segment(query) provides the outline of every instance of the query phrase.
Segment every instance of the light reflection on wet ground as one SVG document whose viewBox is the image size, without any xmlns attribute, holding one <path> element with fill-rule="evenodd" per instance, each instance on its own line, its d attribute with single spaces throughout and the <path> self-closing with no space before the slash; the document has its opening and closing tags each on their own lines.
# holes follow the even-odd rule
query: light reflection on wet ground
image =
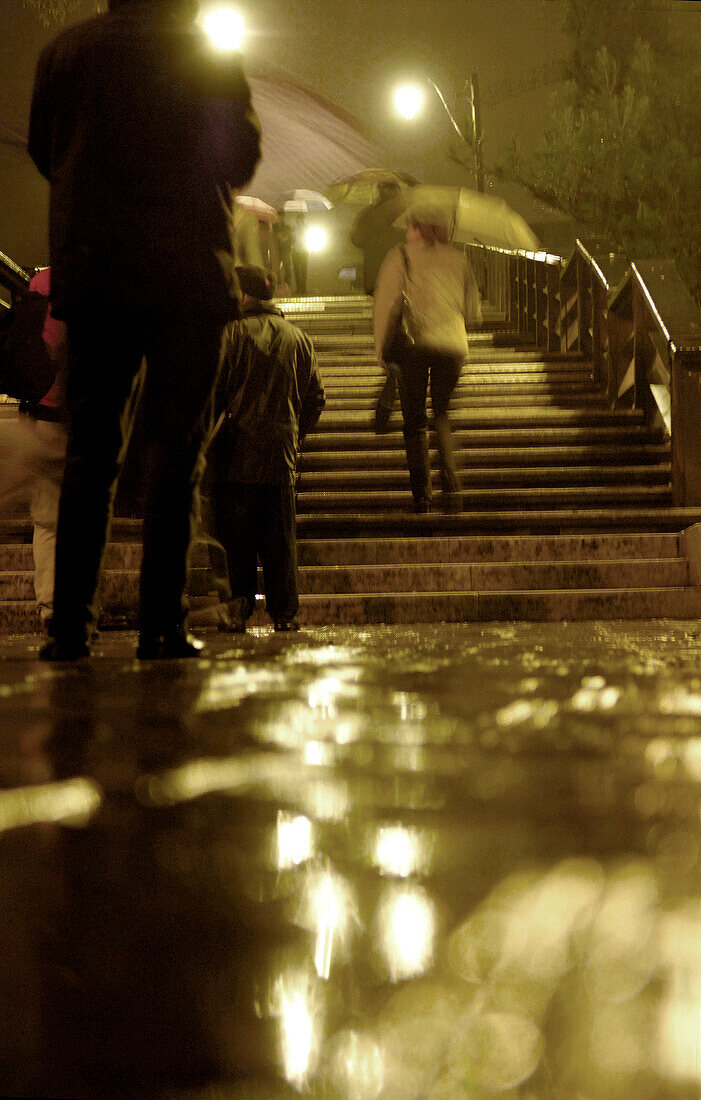
<svg viewBox="0 0 701 1100">
<path fill-rule="evenodd" d="M 319 629 L 284 638 L 262 630 L 235 642 L 211 635 L 209 660 L 139 666 L 133 658 L 134 635 L 104 636 L 98 658 L 82 666 L 46 667 L 33 661 L 37 640 L 9 639 L 0 645 L 0 947 L 5 964 L 0 974 L 0 1093 L 30 1096 L 275 1100 L 302 1094 L 325 1100 L 480 1100 L 494 1096 L 526 1100 L 690 1100 L 701 1096 L 701 626 L 695 623 L 605 624 Z"/>
</svg>

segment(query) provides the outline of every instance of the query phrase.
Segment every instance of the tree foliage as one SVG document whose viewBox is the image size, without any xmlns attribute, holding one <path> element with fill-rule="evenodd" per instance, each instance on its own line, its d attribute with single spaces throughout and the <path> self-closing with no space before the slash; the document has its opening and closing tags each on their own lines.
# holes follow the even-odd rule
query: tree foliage
<svg viewBox="0 0 701 1100">
<path fill-rule="evenodd" d="M 24 6 L 36 12 L 41 21 L 47 25 L 54 23 L 63 23 L 68 15 L 73 15 L 79 8 L 80 0 L 23 0 Z"/>
<path fill-rule="evenodd" d="M 701 110 L 698 93 L 699 47 L 675 37 L 674 22 L 667 6 L 653 10 L 636 0 L 568 0 L 566 25 L 572 41 L 567 80 L 561 90 L 553 96 L 548 121 L 536 150 L 526 158 L 515 144 L 507 171 L 539 198 L 574 217 L 591 234 L 603 237 L 614 249 L 635 258 L 672 256 L 696 299 L 701 299 Z"/>
<path fill-rule="evenodd" d="M 24 7 L 32 10 L 45 25 L 58 24 L 64 23 L 68 17 L 80 14 L 90 15 L 97 11 L 105 10 L 107 6 L 107 0 L 59 0 L 22 0 Z"/>
</svg>

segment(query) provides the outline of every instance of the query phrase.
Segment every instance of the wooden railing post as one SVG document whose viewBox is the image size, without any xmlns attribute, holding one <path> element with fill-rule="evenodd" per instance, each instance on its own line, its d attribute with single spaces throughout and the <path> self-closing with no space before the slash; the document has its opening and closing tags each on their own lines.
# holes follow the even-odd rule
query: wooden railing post
<svg viewBox="0 0 701 1100">
<path fill-rule="evenodd" d="M 670 345 L 672 384 L 672 401 L 671 416 L 673 428 L 671 437 L 672 451 L 672 496 L 674 505 L 685 506 L 701 504 L 701 347 L 696 333 L 696 342 L 676 344 L 673 340 Z"/>
<path fill-rule="evenodd" d="M 519 286 L 518 257 L 514 254 L 508 255 L 508 292 L 509 296 L 508 307 L 508 317 L 509 327 L 519 332 Z"/>
<path fill-rule="evenodd" d="M 576 252 L 570 259 L 563 270 L 560 282 L 560 317 L 559 321 L 560 339 L 560 350 L 564 353 L 579 349 L 579 291 L 577 267 L 577 257 Z"/>
</svg>

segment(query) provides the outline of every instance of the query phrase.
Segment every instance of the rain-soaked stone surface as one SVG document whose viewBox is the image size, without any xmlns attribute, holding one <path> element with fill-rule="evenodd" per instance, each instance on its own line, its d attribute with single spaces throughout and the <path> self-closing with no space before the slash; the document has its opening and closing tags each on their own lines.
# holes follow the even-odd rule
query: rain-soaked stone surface
<svg viewBox="0 0 701 1100">
<path fill-rule="evenodd" d="M 236 640 L 209 634 L 207 660 L 137 664 L 133 634 L 104 635 L 91 662 L 49 667 L 36 661 L 38 639 L 12 638 L 0 642 L 0 1009 L 0 1095 L 179 1100 L 281 1100 L 301 1094 L 322 1100 L 696 1100 L 701 1094 L 701 624 L 660 622 L 325 628 L 282 637 L 262 629 Z"/>
</svg>

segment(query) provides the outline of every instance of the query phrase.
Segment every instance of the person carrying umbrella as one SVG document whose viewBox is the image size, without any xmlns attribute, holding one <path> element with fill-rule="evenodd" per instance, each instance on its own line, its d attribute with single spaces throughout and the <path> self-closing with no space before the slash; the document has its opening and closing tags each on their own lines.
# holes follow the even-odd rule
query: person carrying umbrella
<svg viewBox="0 0 701 1100">
<path fill-rule="evenodd" d="M 351 243 L 362 251 L 364 266 L 363 275 L 365 292 L 369 295 L 373 294 L 380 266 L 387 252 L 403 240 L 404 234 L 393 224 L 403 211 L 404 205 L 401 198 L 403 190 L 399 182 L 391 179 L 379 182 L 375 201 L 360 212 L 355 221 L 350 233 Z"/>
<path fill-rule="evenodd" d="M 296 212 L 294 222 L 291 228 L 291 253 L 295 279 L 295 288 L 297 296 L 306 296 L 307 290 L 308 254 L 305 237 L 306 231 L 306 220 L 304 211 Z"/>
<path fill-rule="evenodd" d="M 383 369 L 388 373 L 387 359 L 397 326 L 403 321 L 413 344 L 404 357 L 399 374 L 399 391 L 404 423 L 404 437 L 414 509 L 418 513 L 430 511 L 432 494 L 427 434 L 426 395 L 430 383 L 440 465 L 443 511 L 458 512 L 462 510 L 462 499 L 453 450 L 448 411 L 449 402 L 468 354 L 467 328 L 482 324 L 482 312 L 478 287 L 468 258 L 448 244 L 448 222 L 443 210 L 412 206 L 407 215 L 406 245 L 393 248 L 382 262 L 375 288 L 374 331 L 376 353 Z"/>
<path fill-rule="evenodd" d="M 353 225 L 350 235 L 351 243 L 362 251 L 364 288 L 367 295 L 373 295 L 380 266 L 389 250 L 402 242 L 404 238 L 403 230 L 394 227 L 394 223 L 404 210 L 403 189 L 398 180 L 389 179 L 378 182 L 376 200 L 359 213 Z M 387 430 L 397 391 L 396 375 L 390 371 L 376 402 L 375 417 L 375 429 L 381 433 Z"/>
</svg>

